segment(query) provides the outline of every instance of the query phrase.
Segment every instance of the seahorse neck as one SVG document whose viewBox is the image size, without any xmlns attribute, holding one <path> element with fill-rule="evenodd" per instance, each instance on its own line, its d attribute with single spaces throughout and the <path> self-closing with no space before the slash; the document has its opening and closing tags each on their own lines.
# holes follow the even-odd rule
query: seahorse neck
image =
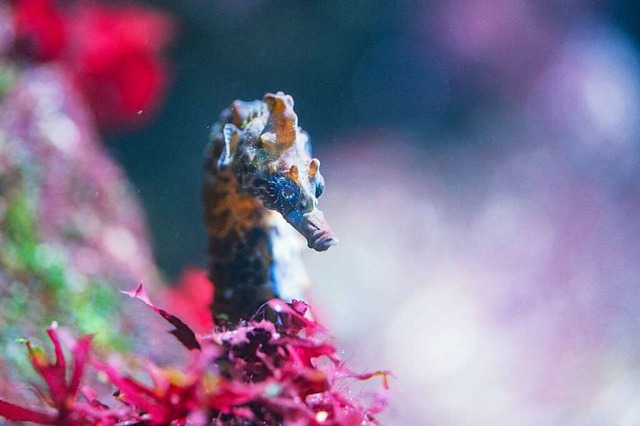
<svg viewBox="0 0 640 426">
<path fill-rule="evenodd" d="M 246 318 L 255 312 L 263 301 L 278 296 L 274 291 L 274 262 L 273 249 L 279 234 L 276 231 L 279 214 L 265 208 L 260 200 L 240 191 L 237 178 L 230 167 L 224 167 L 207 176 L 204 188 L 205 212 L 209 243 L 209 255 L 210 275 L 215 287 L 214 311 L 218 313 L 224 312 L 233 320 L 240 318 Z"/>
</svg>

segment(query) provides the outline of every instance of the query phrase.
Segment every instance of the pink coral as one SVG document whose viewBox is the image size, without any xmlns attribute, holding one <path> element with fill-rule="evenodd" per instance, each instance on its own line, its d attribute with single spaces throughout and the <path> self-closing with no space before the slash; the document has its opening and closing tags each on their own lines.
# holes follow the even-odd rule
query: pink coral
<svg viewBox="0 0 640 426">
<path fill-rule="evenodd" d="M 94 410 L 90 403 L 77 402 L 75 399 L 79 389 L 80 383 L 89 354 L 89 350 L 91 343 L 91 336 L 86 336 L 78 340 L 72 348 L 73 364 L 69 381 L 67 377 L 67 365 L 55 326 L 46 330 L 54 346 L 55 360 L 52 364 L 39 348 L 34 348 L 30 342 L 26 342 L 31 363 L 34 368 L 42 378 L 47 386 L 46 390 L 40 388 L 36 388 L 37 393 L 45 403 L 55 410 L 56 412 L 36 410 L 22 407 L 0 400 L 0 414 L 9 420 L 16 421 L 28 421 L 43 424 L 91 424 L 95 417 Z"/>
<path fill-rule="evenodd" d="M 13 22 L 18 48 L 24 54 L 31 56 L 37 60 L 51 60 L 59 58 L 64 49 L 67 38 L 63 13 L 56 6 L 54 0 L 16 0 L 12 2 L 13 8 Z"/>
<path fill-rule="evenodd" d="M 99 123 L 103 125 L 124 124 L 137 124 L 152 114 L 160 103 L 168 81 L 167 66 L 162 55 L 173 34 L 173 23 L 167 15 L 138 6 L 104 5 L 98 3 L 82 1 L 71 3 L 65 9 L 52 0 L 21 0 L 12 2 L 13 25 L 16 38 L 14 52 L 32 62 L 42 62 L 57 61 L 65 64 L 89 103 Z"/>
<path fill-rule="evenodd" d="M 206 332 L 213 328 L 213 320 L 210 308 L 213 297 L 214 287 L 205 270 L 200 268 L 192 267 L 188 267 L 181 275 L 178 280 L 177 286 L 165 292 L 164 298 L 169 304 L 172 311 L 185 320 L 185 321 L 194 331 L 201 332 Z"/>
<path fill-rule="evenodd" d="M 104 374 L 118 389 L 114 395 L 118 403 L 117 408 L 111 408 L 97 399 L 94 391 L 87 387 L 82 388 L 83 400 L 77 398 L 81 377 L 87 360 L 91 338 L 86 336 L 77 341 L 72 348 L 74 366 L 69 382 L 65 379 L 66 363 L 55 328 L 48 329 L 56 355 L 55 363 L 48 362 L 42 353 L 28 346 L 32 364 L 48 386 L 48 392 L 39 391 L 42 400 L 52 407 L 54 412 L 29 409 L 0 400 L 0 414 L 9 420 L 34 422 L 44 424 L 91 424 L 110 425 L 137 422 L 141 424 L 167 424 L 182 425 L 190 421 L 199 424 L 258 425 L 347 425 L 378 424 L 373 415 L 384 407 L 379 401 L 368 407 L 342 393 L 339 383 L 346 378 L 363 380 L 376 376 L 383 376 L 385 386 L 388 373 L 382 371 L 362 375 L 356 374 L 347 369 L 338 357 L 334 346 L 326 341 L 323 327 L 306 316 L 308 306 L 302 302 L 285 303 L 274 299 L 262 308 L 253 320 L 230 327 L 219 326 L 209 334 L 198 336 L 180 319 L 151 303 L 143 287 L 126 293 L 143 301 L 175 327 L 171 332 L 190 350 L 191 361 L 185 369 L 161 368 L 146 360 L 143 364 L 151 382 L 139 380 L 121 372 L 113 365 L 96 360 L 91 362 L 94 369 Z"/>
<path fill-rule="evenodd" d="M 82 3 L 68 19 L 68 30 L 70 38 L 64 58 L 70 65 L 80 86 L 101 124 L 127 123 L 134 124 L 151 115 L 159 105 L 168 81 L 167 67 L 162 57 L 162 53 L 171 38 L 172 30 L 172 23 L 166 15 L 140 7 L 130 6 L 126 7 L 107 6 L 94 3 Z"/>
</svg>

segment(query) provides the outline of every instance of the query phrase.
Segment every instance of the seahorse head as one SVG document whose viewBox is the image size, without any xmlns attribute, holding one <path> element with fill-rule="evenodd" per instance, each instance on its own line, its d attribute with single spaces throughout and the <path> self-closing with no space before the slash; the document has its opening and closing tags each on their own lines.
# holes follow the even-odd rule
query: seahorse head
<svg viewBox="0 0 640 426">
<path fill-rule="evenodd" d="M 279 92 L 275 94 L 269 93 L 264 96 L 261 112 L 254 112 L 240 130 L 234 125 L 226 125 L 224 131 L 229 153 L 234 152 L 237 157 L 234 163 L 241 190 L 259 198 L 266 208 L 277 211 L 297 230 L 306 238 L 309 247 L 322 252 L 337 243 L 337 239 L 318 208 L 318 199 L 324 191 L 324 180 L 320 172 L 320 160 L 311 157 L 310 150 L 309 137 L 298 125 L 298 118 L 293 109 L 294 102 L 291 96 Z"/>
</svg>

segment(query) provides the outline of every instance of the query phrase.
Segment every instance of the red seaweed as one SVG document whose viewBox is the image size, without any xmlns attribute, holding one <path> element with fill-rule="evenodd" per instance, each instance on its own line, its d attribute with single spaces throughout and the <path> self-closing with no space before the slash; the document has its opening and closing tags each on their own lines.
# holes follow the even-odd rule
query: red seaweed
<svg viewBox="0 0 640 426">
<path fill-rule="evenodd" d="M 143 367 L 134 377 L 113 364 L 91 359 L 89 364 L 94 374 L 102 373 L 116 389 L 113 407 L 103 402 L 89 386 L 81 386 L 81 379 L 89 358 L 92 337 L 86 336 L 71 343 L 72 366 L 70 374 L 55 326 L 46 330 L 54 346 L 55 362 L 50 362 L 43 352 L 26 342 L 31 364 L 47 386 L 35 389 L 43 408 L 31 409 L 0 400 L 0 416 L 15 421 L 27 421 L 40 424 L 88 424 L 111 425 L 137 424 L 150 425 L 162 424 L 181 425 L 188 423 L 223 425 L 346 425 L 379 424 L 373 416 L 384 408 L 384 397 L 375 398 L 369 406 L 351 398 L 345 390 L 343 379 L 366 380 L 380 375 L 386 390 L 389 371 L 357 374 L 346 368 L 329 341 L 325 328 L 308 316 L 309 306 L 303 302 L 286 303 L 280 300 L 271 300 L 250 320 L 234 324 L 219 324 L 208 334 L 198 335 L 177 317 L 154 305 L 142 285 L 134 290 L 125 293 L 142 301 L 175 327 L 171 332 L 189 351 L 189 360 L 184 367 L 160 367 L 146 359 L 141 359 Z M 138 379 L 142 372 L 148 380 Z"/>
</svg>

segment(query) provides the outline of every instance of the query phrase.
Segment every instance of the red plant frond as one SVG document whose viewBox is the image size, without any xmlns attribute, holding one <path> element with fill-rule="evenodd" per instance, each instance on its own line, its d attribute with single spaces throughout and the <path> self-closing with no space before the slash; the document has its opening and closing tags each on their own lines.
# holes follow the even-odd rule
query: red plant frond
<svg viewBox="0 0 640 426">
<path fill-rule="evenodd" d="M 54 413 L 26 408 L 0 400 L 0 416 L 15 421 L 29 421 L 42 424 L 86 424 L 111 425 L 132 423 L 185 425 L 188 421 L 221 424 L 256 424 L 359 425 L 363 423 L 378 424 L 373 416 L 385 407 L 385 398 L 379 398 L 368 406 L 339 390 L 346 388 L 339 383 L 345 378 L 361 380 L 382 376 L 384 387 L 388 387 L 386 370 L 358 375 L 347 369 L 337 355 L 335 347 L 327 341 L 326 329 L 306 316 L 309 306 L 297 300 L 290 304 L 277 300 L 269 301 L 252 320 L 233 325 L 219 325 L 207 335 L 196 335 L 183 321 L 152 303 L 142 285 L 126 294 L 142 301 L 175 327 L 171 332 L 190 352 L 191 363 L 182 368 L 159 367 L 148 360 L 143 360 L 144 371 L 150 380 L 143 381 L 119 370 L 116 366 L 93 359 L 91 363 L 95 371 L 103 373 L 116 389 L 117 407 L 112 408 L 100 401 L 93 390 L 85 386 L 80 389 L 84 399 L 78 398 L 82 375 L 89 357 L 91 337 L 84 337 L 75 342 L 71 350 L 73 368 L 67 382 L 67 364 L 55 327 L 47 330 L 53 344 L 55 357 L 53 362 L 40 350 L 26 342 L 31 362 L 47 386 L 46 391 L 40 390 L 44 405 L 52 406 Z"/>
</svg>

